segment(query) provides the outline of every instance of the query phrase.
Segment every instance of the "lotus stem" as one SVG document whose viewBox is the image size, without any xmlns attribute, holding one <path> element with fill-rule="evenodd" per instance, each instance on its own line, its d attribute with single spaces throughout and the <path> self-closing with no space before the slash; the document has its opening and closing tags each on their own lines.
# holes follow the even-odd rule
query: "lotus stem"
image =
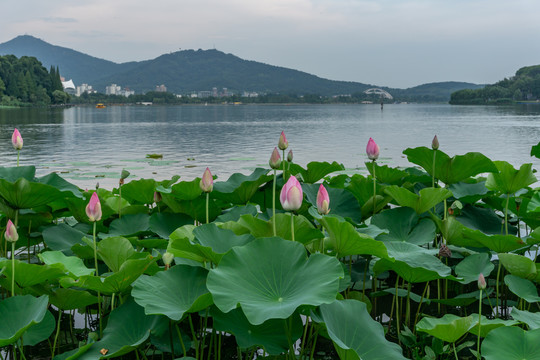
<svg viewBox="0 0 540 360">
<path fill-rule="evenodd" d="M 60 308 L 58 308 L 58 314 L 57 327 L 52 350 L 52 355 L 51 359 L 54 358 L 56 348 L 57 340 L 59 335 L 61 322 L 61 318 L 62 312 Z"/>
<path fill-rule="evenodd" d="M 508 235 L 508 212 L 509 202 L 510 194 L 507 194 L 506 202 L 505 207 L 504 219 L 505 227 L 505 235 Z"/>
<path fill-rule="evenodd" d="M 407 326 L 410 326 L 410 295 L 411 289 L 411 285 L 410 281 L 407 285 L 407 295 L 406 314 L 406 320 Z"/>
<path fill-rule="evenodd" d="M 121 217 L 122 200 L 122 191 L 121 193 L 122 184 L 119 184 L 119 201 L 118 208 L 119 220 Z M 129 199 L 129 196 L 128 197 Z"/>
<path fill-rule="evenodd" d="M 95 271 L 96 277 L 99 277 L 98 265 L 97 254 L 96 233 L 97 222 L 95 221 L 94 220 L 93 227 L 93 239 L 94 255 Z M 100 340 L 102 337 L 102 326 L 101 305 L 101 296 L 100 291 L 97 292 L 98 296 L 98 310 L 99 326 L 99 330 Z"/>
<path fill-rule="evenodd" d="M 183 353 L 184 357 L 187 357 L 187 353 L 183 339 L 181 335 L 180 328 L 179 330 L 178 324 L 175 324 L 175 327 L 179 338 Z"/>
<path fill-rule="evenodd" d="M 276 182 L 277 178 L 276 169 L 274 169 L 273 189 L 272 198 L 273 218 L 272 216 L 273 230 L 273 235 L 276 236 L 277 236 L 276 224 L 276 218 L 275 220 L 276 212 Z"/>
<path fill-rule="evenodd" d="M 499 258 L 498 262 L 499 262 L 498 266 L 496 284 L 496 317 L 499 317 L 499 285 L 500 275 L 502 264 Z"/>
<path fill-rule="evenodd" d="M 19 162 L 20 150 L 17 150 L 17 167 L 19 167 Z"/>
<path fill-rule="evenodd" d="M 376 162 L 377 161 L 373 160 L 373 191 L 374 195 L 373 200 L 373 215 L 375 215 L 376 211 Z"/>
<path fill-rule="evenodd" d="M 429 282 L 430 281 L 426 282 L 426 285 L 422 294 L 422 296 L 416 313 L 414 322 L 413 327 L 413 333 L 416 333 L 416 325 L 418 321 L 419 313 L 420 315 L 420 310 L 428 288 L 429 286 Z"/>
<path fill-rule="evenodd" d="M 206 195 L 206 222 L 208 225 L 209 221 L 209 192 L 207 192 Z"/>
<path fill-rule="evenodd" d="M 452 343 L 453 347 L 453 350 L 455 357 L 456 360 L 459 360 L 457 354 L 456 348 L 455 346 L 455 342 Z"/>
<path fill-rule="evenodd" d="M 436 150 L 434 150 L 433 153 L 433 160 L 432 177 L 432 187 L 435 188 L 435 171 L 436 155 Z"/>
<path fill-rule="evenodd" d="M 293 243 L 295 241 L 294 230 L 294 216 L 292 211 L 291 214 L 291 235 Z"/>
<path fill-rule="evenodd" d="M 306 321 L 304 329 L 304 331 L 301 344 L 300 354 L 300 358 L 302 358 L 303 352 L 304 354 L 305 347 L 304 347 L 306 343 L 305 343 L 308 330 L 309 326 L 309 316 L 306 316 Z"/>
<path fill-rule="evenodd" d="M 318 337 L 319 328 L 318 327 L 315 333 L 312 348 L 310 354 L 310 360 L 313 360 L 314 352 L 315 354 L 316 345 Z"/>
<path fill-rule="evenodd" d="M 12 247 L 11 251 L 12 265 L 12 275 L 11 292 L 12 296 L 15 296 L 15 242 L 11 242 Z"/>
<path fill-rule="evenodd" d="M 283 155 L 282 160 L 283 174 L 283 178 L 285 182 L 287 180 L 286 175 L 286 163 L 285 150 L 286 149 L 282 150 Z"/>
<path fill-rule="evenodd" d="M 194 329 L 192 318 L 190 313 L 188 316 L 190 328 L 192 333 L 192 336 L 194 344 L 196 354 L 195 358 L 198 359 L 199 359 L 199 344 L 196 333 Z"/>
<path fill-rule="evenodd" d="M 478 329 L 477 350 L 477 359 L 479 360 L 481 359 L 480 348 L 481 327 L 481 323 L 482 307 L 482 293 L 483 289 L 480 289 L 479 306 L 479 310 Z"/>
<path fill-rule="evenodd" d="M 399 275 L 396 280 L 395 291 L 396 314 L 396 322 L 398 341 L 398 342 L 401 347 L 400 336 L 399 338 L 400 330 L 400 321 L 399 302 L 398 292 L 399 282 Z"/>
</svg>

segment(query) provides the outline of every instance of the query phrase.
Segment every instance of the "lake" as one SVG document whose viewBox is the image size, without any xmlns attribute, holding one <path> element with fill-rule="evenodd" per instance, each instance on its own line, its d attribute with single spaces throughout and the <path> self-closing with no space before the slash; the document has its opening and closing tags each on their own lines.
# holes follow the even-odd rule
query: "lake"
<svg viewBox="0 0 540 360">
<path fill-rule="evenodd" d="M 223 181 L 237 171 L 248 175 L 255 166 L 268 167 L 268 160 L 282 130 L 285 132 L 296 163 L 304 166 L 311 161 L 338 161 L 351 171 L 365 172 L 365 147 L 370 136 L 380 145 L 380 162 L 392 166 L 412 166 L 401 152 L 409 147 L 430 146 L 434 135 L 438 135 L 441 150 L 451 155 L 475 151 L 481 152 L 493 160 L 507 160 L 516 166 L 530 161 L 538 169 L 540 160 L 530 157 L 530 147 L 540 142 L 540 105 L 524 105 L 512 107 L 460 106 L 421 104 L 393 104 L 384 106 L 363 104 L 359 105 L 251 105 L 165 106 L 110 106 L 104 109 L 89 107 L 30 109 L 0 109 L 0 166 L 16 166 L 16 153 L 11 144 L 11 134 L 16 126 L 21 133 L 25 143 L 20 156 L 20 165 L 35 165 L 39 176 L 53 171 L 82 188 L 93 188 L 98 181 L 102 187 L 111 188 L 117 185 L 120 172 L 124 168 L 133 174 L 127 180 L 143 178 L 167 179 L 178 173 L 183 181 L 201 176 L 206 166 Z M 163 154 L 163 159 L 147 159 L 146 154 Z"/>
</svg>

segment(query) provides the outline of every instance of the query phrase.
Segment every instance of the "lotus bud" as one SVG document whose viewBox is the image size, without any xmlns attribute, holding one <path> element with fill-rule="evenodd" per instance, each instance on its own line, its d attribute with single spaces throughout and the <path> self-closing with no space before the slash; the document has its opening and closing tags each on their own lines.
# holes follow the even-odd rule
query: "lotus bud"
<svg viewBox="0 0 540 360">
<path fill-rule="evenodd" d="M 281 158 L 278 150 L 277 147 L 275 147 L 271 155 L 269 162 L 270 167 L 273 169 L 279 169 L 281 165 Z"/>
<path fill-rule="evenodd" d="M 377 160 L 379 156 L 379 147 L 371 137 L 370 138 L 367 145 L 366 150 L 367 155 L 370 160 Z"/>
<path fill-rule="evenodd" d="M 329 203 L 330 201 L 328 193 L 324 186 L 321 184 L 318 191 L 317 196 L 316 203 L 319 214 L 324 215 L 328 214 L 330 210 L 329 207 Z"/>
<path fill-rule="evenodd" d="M 435 135 L 432 141 L 432 149 L 434 150 L 438 150 L 439 146 L 439 142 L 437 136 Z"/>
<path fill-rule="evenodd" d="M 12 136 L 12 143 L 13 147 L 17 150 L 21 150 L 23 146 L 23 140 L 21 135 L 17 128 L 15 128 L 13 133 Z"/>
<path fill-rule="evenodd" d="M 278 148 L 281 150 L 285 150 L 288 146 L 288 142 L 285 135 L 284 131 L 282 131 L 278 142 Z"/>
<path fill-rule="evenodd" d="M 10 219 L 8 221 L 5 233 L 5 237 L 6 241 L 11 242 L 17 242 L 18 238 L 19 238 L 16 227 L 15 226 Z"/>
<path fill-rule="evenodd" d="M 165 252 L 162 257 L 162 260 L 164 264 L 166 269 L 169 269 L 170 267 L 170 265 L 174 259 L 174 255 L 173 254 L 169 252 Z"/>
<path fill-rule="evenodd" d="M 292 149 L 290 150 L 289 151 L 287 155 L 287 160 L 288 162 L 292 162 L 293 158 L 293 153 Z"/>
<path fill-rule="evenodd" d="M 282 189 L 280 195 L 280 201 L 282 206 L 284 210 L 291 211 L 297 210 L 301 207 L 303 199 L 303 192 L 300 184 L 295 176 L 291 176 Z"/>
<path fill-rule="evenodd" d="M 202 178 L 200 182 L 200 187 L 202 191 L 208 193 L 212 192 L 213 188 L 213 177 L 208 167 L 207 167 L 203 174 Z"/>
<path fill-rule="evenodd" d="M 162 196 L 160 192 L 155 191 L 154 194 L 153 199 L 155 203 L 161 202 L 162 200 Z"/>
<path fill-rule="evenodd" d="M 480 273 L 478 279 L 478 288 L 479 290 L 483 290 L 486 289 L 487 284 L 484 276 L 482 273 Z"/>
<path fill-rule="evenodd" d="M 101 220 L 102 214 L 100 201 L 96 191 L 92 195 L 88 204 L 86 207 L 86 213 L 88 217 L 91 222 L 95 222 Z"/>
</svg>

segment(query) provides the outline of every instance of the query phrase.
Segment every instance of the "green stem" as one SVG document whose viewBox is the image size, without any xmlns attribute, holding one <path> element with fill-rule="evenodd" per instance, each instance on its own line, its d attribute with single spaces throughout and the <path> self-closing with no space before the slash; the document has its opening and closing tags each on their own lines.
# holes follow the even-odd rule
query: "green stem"
<svg viewBox="0 0 540 360">
<path fill-rule="evenodd" d="M 119 201 L 118 208 L 119 220 L 121 217 L 121 208 L 122 200 L 121 202 L 122 198 L 122 194 L 121 190 L 122 186 L 120 183 L 119 188 Z"/>
<path fill-rule="evenodd" d="M 179 330 L 178 324 L 175 324 L 175 329 L 176 327 L 177 333 L 179 338 L 183 353 L 184 357 L 187 357 L 187 353 L 183 339 L 181 335 L 180 328 Z"/>
<path fill-rule="evenodd" d="M 19 349 L 21 356 L 23 360 L 26 360 L 26 358 L 24 354 L 23 347 L 18 345 L 17 345 Z"/>
<path fill-rule="evenodd" d="M 456 348 L 455 346 L 455 342 L 451 344 L 453 344 L 453 350 L 455 357 L 456 360 L 459 360 L 457 354 Z"/>
<path fill-rule="evenodd" d="M 196 333 L 194 329 L 192 318 L 190 313 L 188 316 L 190 328 L 192 333 L 193 343 L 194 343 L 193 345 L 195 348 L 196 355 L 195 358 L 198 359 L 199 359 L 199 345 Z"/>
<path fill-rule="evenodd" d="M 285 150 L 282 150 L 283 155 L 282 159 L 283 171 L 283 178 L 285 182 L 286 180 L 286 165 Z"/>
<path fill-rule="evenodd" d="M 17 167 L 19 167 L 19 160 L 20 150 L 17 150 Z"/>
<path fill-rule="evenodd" d="M 15 296 L 15 291 L 14 293 L 15 287 L 15 242 L 11 242 L 12 248 L 11 252 L 12 262 L 12 282 L 11 287 L 12 293 L 11 291 L 12 296 Z"/>
<path fill-rule="evenodd" d="M 398 342 L 400 345 L 401 346 L 399 334 L 400 334 L 400 321 L 399 302 L 398 290 L 399 280 L 399 275 L 396 280 L 395 291 L 396 311 L 396 324 L 397 330 Z"/>
<path fill-rule="evenodd" d="M 505 216 L 504 220 L 505 224 L 505 235 L 508 235 L 508 212 L 509 202 L 510 194 L 507 194 L 506 204 L 505 207 L 505 211 L 504 216 Z"/>
<path fill-rule="evenodd" d="M 209 221 L 209 192 L 207 192 L 206 195 L 206 222 L 208 225 Z"/>
<path fill-rule="evenodd" d="M 498 270 L 497 270 L 496 289 L 496 317 L 499 317 L 499 284 L 501 268 L 502 264 L 499 258 Z"/>
<path fill-rule="evenodd" d="M 426 282 L 426 285 L 422 294 L 422 296 L 416 313 L 414 322 L 413 327 L 413 333 L 417 332 L 416 331 L 416 323 L 418 322 L 418 318 L 420 313 L 420 310 L 428 288 L 429 284 L 429 282 Z"/>
<path fill-rule="evenodd" d="M 295 241 L 294 230 L 294 216 L 292 212 L 291 213 L 291 234 L 293 243 Z"/>
<path fill-rule="evenodd" d="M 54 358 L 56 347 L 57 341 L 59 334 L 60 330 L 61 320 L 62 311 L 58 308 L 58 314 L 57 327 L 55 336 L 53 344 L 52 353 L 52 357 L 50 358 Z"/>
<path fill-rule="evenodd" d="M 407 283 L 407 295 L 406 314 L 406 320 L 407 326 L 410 326 L 410 297 L 411 287 L 411 283 Z"/>
<path fill-rule="evenodd" d="M 97 254 L 96 233 L 97 222 L 94 221 L 93 228 L 93 240 L 95 267 L 95 271 L 96 277 L 99 277 L 98 265 Z M 100 291 L 97 292 L 98 296 L 98 312 L 99 326 L 99 330 L 100 340 L 102 337 L 102 326 L 101 305 L 101 296 Z"/>
<path fill-rule="evenodd" d="M 436 155 L 436 150 L 434 150 L 433 155 L 433 159 L 432 176 L 432 187 L 435 188 L 435 171 Z"/>
<path fill-rule="evenodd" d="M 377 161 L 373 160 L 373 191 L 374 195 L 373 202 L 373 215 L 375 215 L 376 211 L 376 162 Z"/>
<path fill-rule="evenodd" d="M 481 359 L 480 350 L 480 343 L 481 325 L 482 305 L 482 289 L 480 289 L 479 308 L 478 330 L 477 349 L 477 359 L 479 360 Z"/>
<path fill-rule="evenodd" d="M 276 218 L 275 220 L 276 212 L 276 180 L 277 178 L 276 169 L 274 169 L 274 175 L 273 188 L 272 199 L 273 215 L 272 219 L 273 227 L 273 232 L 274 236 L 277 236 L 276 223 Z"/>
</svg>

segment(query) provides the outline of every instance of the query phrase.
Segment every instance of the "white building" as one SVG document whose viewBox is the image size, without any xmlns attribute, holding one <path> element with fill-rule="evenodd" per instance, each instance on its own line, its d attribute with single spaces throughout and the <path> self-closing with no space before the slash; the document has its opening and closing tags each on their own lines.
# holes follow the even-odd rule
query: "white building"
<svg viewBox="0 0 540 360">
<path fill-rule="evenodd" d="M 71 79 L 67 81 L 62 81 L 62 84 L 64 92 L 69 93 L 67 94 L 73 95 L 76 93 L 76 89 L 74 83 L 72 79 Z"/>
<path fill-rule="evenodd" d="M 82 94 L 87 93 L 91 94 L 93 93 L 97 93 L 97 91 L 93 89 L 94 88 L 90 85 L 84 83 L 81 85 L 76 87 L 76 91 L 75 95 L 79 98 Z"/>
<path fill-rule="evenodd" d="M 120 93 L 122 89 L 121 86 L 120 86 L 116 84 L 111 84 L 111 85 L 106 87 L 106 95 L 121 95 Z"/>
</svg>

